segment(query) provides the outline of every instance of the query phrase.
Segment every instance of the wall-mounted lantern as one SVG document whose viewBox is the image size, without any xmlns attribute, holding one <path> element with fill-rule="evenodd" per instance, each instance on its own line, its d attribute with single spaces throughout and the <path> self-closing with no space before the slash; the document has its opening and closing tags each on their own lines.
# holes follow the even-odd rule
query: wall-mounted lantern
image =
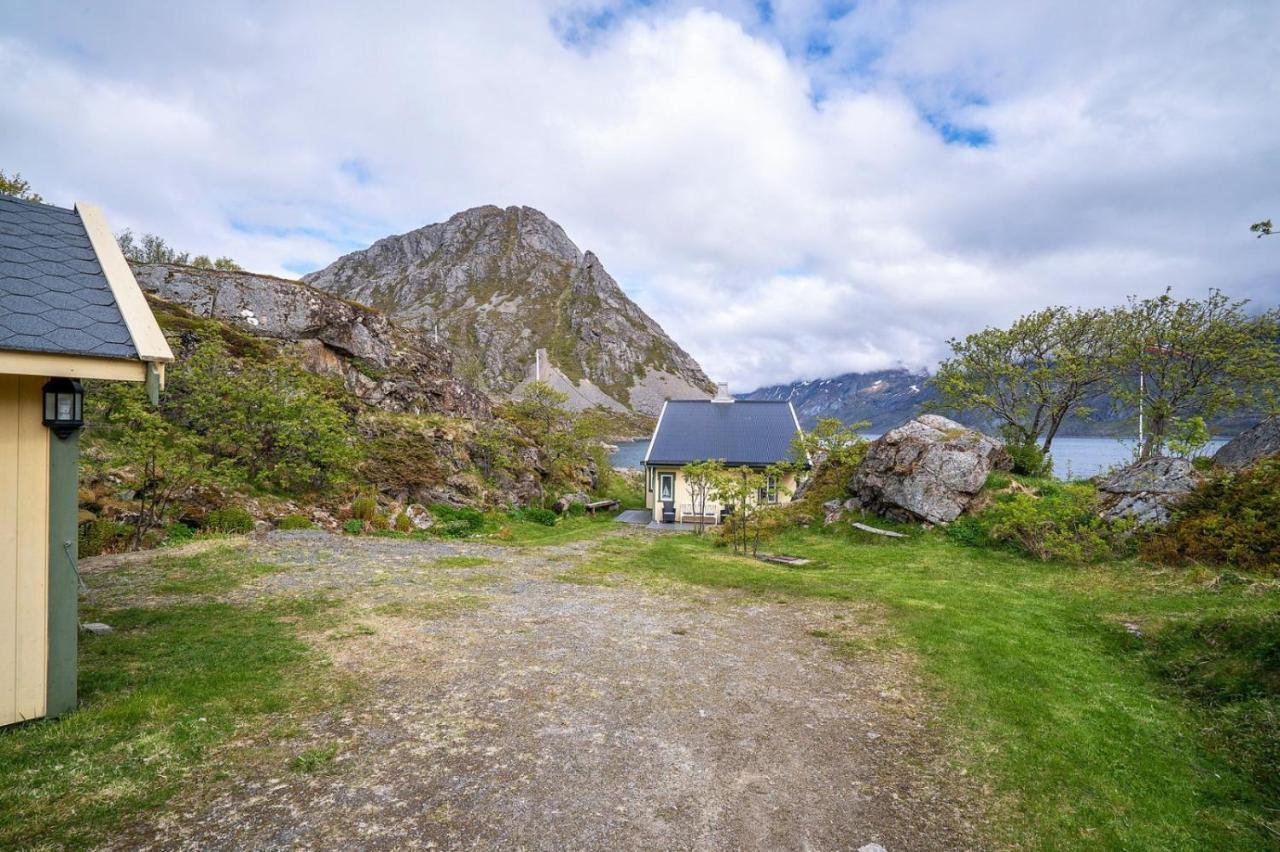
<svg viewBox="0 0 1280 852">
<path fill-rule="evenodd" d="M 43 424 L 51 429 L 59 438 L 64 439 L 83 426 L 83 387 L 78 380 L 63 378 L 53 378 L 43 386 Z"/>
</svg>

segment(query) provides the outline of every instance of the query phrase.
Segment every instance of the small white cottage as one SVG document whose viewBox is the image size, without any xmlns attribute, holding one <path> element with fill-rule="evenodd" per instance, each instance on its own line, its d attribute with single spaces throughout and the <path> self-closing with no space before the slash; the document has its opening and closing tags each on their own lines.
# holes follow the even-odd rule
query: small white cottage
<svg viewBox="0 0 1280 852">
<path fill-rule="evenodd" d="M 729 468 L 745 467 L 762 471 L 771 465 L 793 460 L 793 440 L 801 431 L 794 408 L 789 401 L 737 400 L 728 393 L 727 385 L 720 384 L 715 398 L 707 400 L 670 400 L 664 403 L 645 458 L 646 507 L 652 510 L 654 523 L 683 523 L 695 513 L 681 473 L 684 465 L 707 460 L 721 460 Z M 796 485 L 794 472 L 779 479 L 768 478 L 758 497 L 762 503 L 789 503 Z M 709 499 L 705 511 L 709 521 L 718 522 L 727 508 Z"/>
</svg>

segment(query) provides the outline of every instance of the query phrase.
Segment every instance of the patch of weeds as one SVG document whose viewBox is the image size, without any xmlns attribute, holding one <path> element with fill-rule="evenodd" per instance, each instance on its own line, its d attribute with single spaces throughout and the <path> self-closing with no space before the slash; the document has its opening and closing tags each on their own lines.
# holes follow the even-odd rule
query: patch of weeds
<svg viewBox="0 0 1280 852">
<path fill-rule="evenodd" d="M 831 631 L 820 629 L 813 629 L 808 631 L 808 635 L 817 638 L 832 638 L 835 634 Z"/>
<path fill-rule="evenodd" d="M 671 632 L 675 635 L 680 635 L 682 636 L 688 634 L 688 629 L 681 627 L 676 627 L 678 628 L 673 628 Z"/>
<path fill-rule="evenodd" d="M 439 557 L 432 561 L 431 565 L 435 567 L 448 568 L 467 568 L 483 566 L 492 564 L 492 560 L 483 557 L 463 555 L 451 555 Z"/>
<path fill-rule="evenodd" d="M 339 752 L 337 744 L 313 747 L 304 751 L 290 760 L 288 766 L 292 771 L 302 774 L 328 774 L 334 770 L 334 763 Z"/>
<path fill-rule="evenodd" d="M 477 595 L 457 595 L 452 597 L 409 600 L 396 600 L 373 607 L 374 614 L 396 618 L 427 621 L 455 617 L 487 605 L 488 599 Z"/>
<path fill-rule="evenodd" d="M 351 625 L 335 629 L 330 634 L 328 638 L 332 641 L 340 641 L 360 637 L 376 635 L 376 630 L 369 626 L 362 623 L 356 623 Z"/>
</svg>

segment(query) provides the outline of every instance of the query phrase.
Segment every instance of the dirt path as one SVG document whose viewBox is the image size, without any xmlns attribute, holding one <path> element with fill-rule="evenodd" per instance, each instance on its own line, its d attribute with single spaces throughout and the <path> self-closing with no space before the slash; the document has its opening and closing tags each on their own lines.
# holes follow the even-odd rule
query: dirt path
<svg viewBox="0 0 1280 852">
<path fill-rule="evenodd" d="M 237 595 L 325 593 L 342 597 L 355 626 L 316 640 L 363 688 L 356 702 L 307 723 L 293 750 L 336 745 L 338 755 L 324 773 L 293 773 L 279 762 L 252 765 L 232 779 L 181 796 L 168 814 L 113 841 L 116 848 L 275 849 L 856 849 L 875 842 L 890 850 L 974 847 L 961 780 L 944 768 L 909 661 L 886 651 L 838 654 L 828 633 L 872 648 L 879 631 L 872 611 L 843 605 L 773 603 L 693 589 L 659 594 L 633 584 L 583 585 L 558 579 L 591 547 L 586 543 L 531 549 L 276 533 L 252 545 L 255 558 L 290 566 L 286 571 L 260 578 Z M 459 566 L 459 555 L 487 562 Z"/>
</svg>

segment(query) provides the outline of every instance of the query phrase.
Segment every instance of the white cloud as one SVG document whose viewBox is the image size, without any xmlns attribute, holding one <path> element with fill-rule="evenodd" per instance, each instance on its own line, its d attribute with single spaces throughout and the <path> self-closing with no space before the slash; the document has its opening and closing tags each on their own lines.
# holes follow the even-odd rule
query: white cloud
<svg viewBox="0 0 1280 852">
<path fill-rule="evenodd" d="M 51 202 L 97 199 L 118 226 L 160 232 L 182 248 L 235 257 L 253 268 L 280 273 L 325 263 L 342 252 L 478 204 L 530 204 L 559 220 L 713 374 L 740 386 L 937 360 L 949 337 L 1048 303 L 1101 304 L 1172 285 L 1188 295 L 1213 286 L 1274 304 L 1280 247 L 1249 239 L 1247 224 L 1280 212 L 1280 79 L 1273 73 L 1280 13 L 1268 6 L 1220 4 L 1012 4 L 973 0 L 919 4 L 867 1 L 833 17 L 817 2 L 775 2 L 767 21 L 752 2 L 725 2 L 712 11 L 674 3 L 630 10 L 607 2 L 541 5 L 518 1 L 477 4 L 374 3 L 328 10 L 316 4 L 130 4 L 126 9 L 0 2 L 7 28 L 0 41 L 0 168 L 21 170 Z M 987 133 L 992 144 L 977 149 L 943 142 L 943 134 Z M 564 44 L 565 21 L 576 22 L 579 43 Z"/>
</svg>

